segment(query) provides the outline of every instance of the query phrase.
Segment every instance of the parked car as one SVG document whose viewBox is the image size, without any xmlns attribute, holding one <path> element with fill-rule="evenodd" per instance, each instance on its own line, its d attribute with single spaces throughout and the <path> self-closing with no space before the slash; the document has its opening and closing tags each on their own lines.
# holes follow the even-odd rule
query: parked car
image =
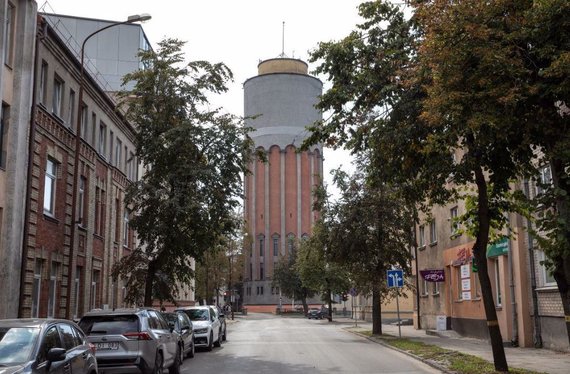
<svg viewBox="0 0 570 374">
<path fill-rule="evenodd" d="M 7 319 L 0 321 L 0 373 L 5 374 L 15 373 L 22 374 L 65 373 L 98 374 L 98 369 L 95 354 L 95 347 L 87 341 L 86 337 L 77 324 L 71 321 L 55 319 Z"/>
<path fill-rule="evenodd" d="M 227 339 L 227 335 L 226 320 L 225 313 L 221 307 L 217 306 L 215 306 L 214 310 L 216 311 L 218 319 L 220 320 L 220 333 L 222 337 L 222 341 L 226 341 Z"/>
<path fill-rule="evenodd" d="M 163 368 L 168 368 L 170 374 L 179 374 L 181 365 L 177 333 L 173 332 L 160 312 L 153 309 L 139 308 L 135 309 L 99 310 L 86 313 L 79 321 L 79 325 L 87 335 L 87 339 L 96 346 L 96 356 L 100 373 L 154 373 L 162 373 Z"/>
<path fill-rule="evenodd" d="M 204 347 L 209 351 L 211 351 L 213 346 L 219 347 L 221 344 L 222 335 L 220 333 L 220 322 L 214 309 L 212 306 L 194 306 L 190 307 L 184 307 L 176 309 L 176 311 L 181 311 L 187 314 L 194 326 L 194 341 L 196 347 Z"/>
<path fill-rule="evenodd" d="M 307 314 L 307 318 L 310 319 L 322 319 L 323 317 L 321 310 L 317 309 L 310 309 Z"/>
<path fill-rule="evenodd" d="M 183 312 L 175 312 L 173 313 L 162 313 L 170 327 L 179 335 L 179 339 L 180 353 L 182 355 L 181 360 L 185 357 L 193 358 L 195 354 L 194 336 L 193 325 L 188 316 Z"/>
</svg>

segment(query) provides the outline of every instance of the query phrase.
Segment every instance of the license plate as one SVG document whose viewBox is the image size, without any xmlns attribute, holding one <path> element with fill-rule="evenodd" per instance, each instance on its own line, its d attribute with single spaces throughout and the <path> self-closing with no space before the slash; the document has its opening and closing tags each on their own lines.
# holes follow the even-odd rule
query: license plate
<svg viewBox="0 0 570 374">
<path fill-rule="evenodd" d="M 101 342 L 96 344 L 97 350 L 116 350 L 120 347 L 119 346 L 118 342 Z"/>
</svg>

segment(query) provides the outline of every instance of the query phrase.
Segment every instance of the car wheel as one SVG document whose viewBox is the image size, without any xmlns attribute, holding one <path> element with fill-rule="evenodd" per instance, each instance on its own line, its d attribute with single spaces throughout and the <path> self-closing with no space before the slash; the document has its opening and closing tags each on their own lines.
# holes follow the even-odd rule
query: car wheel
<svg viewBox="0 0 570 374">
<path fill-rule="evenodd" d="M 181 356 L 181 350 L 179 345 L 177 348 L 176 356 L 173 364 L 170 368 L 169 366 L 169 374 L 180 374 Z"/>
<path fill-rule="evenodd" d="M 154 374 L 163 374 L 163 358 L 161 353 L 159 352 L 156 353 L 154 368 L 152 372 Z"/>
<path fill-rule="evenodd" d="M 222 339 L 222 335 L 221 330 L 218 335 L 218 338 L 214 344 L 215 347 L 220 347 L 221 345 Z"/>
<path fill-rule="evenodd" d="M 208 341 L 207 351 L 212 351 L 213 347 L 213 332 L 212 334 L 211 332 L 210 337 Z"/>
<path fill-rule="evenodd" d="M 222 340 L 225 341 L 227 340 L 227 329 L 228 328 L 224 327 L 224 331 L 223 333 Z"/>
<path fill-rule="evenodd" d="M 187 356 L 187 357 L 192 358 L 195 356 L 195 345 L 193 341 L 192 340 L 191 347 L 191 348 Z"/>
</svg>

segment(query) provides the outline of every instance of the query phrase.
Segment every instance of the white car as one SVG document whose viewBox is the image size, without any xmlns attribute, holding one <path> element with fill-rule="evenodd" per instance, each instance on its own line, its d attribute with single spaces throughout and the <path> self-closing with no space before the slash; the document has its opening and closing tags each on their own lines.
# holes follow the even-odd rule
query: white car
<svg viewBox="0 0 570 374">
<path fill-rule="evenodd" d="M 204 347 L 209 351 L 211 351 L 213 346 L 220 347 L 222 340 L 222 336 L 220 333 L 221 322 L 218 318 L 213 306 L 193 306 L 191 307 L 185 307 L 176 309 L 176 311 L 181 311 L 187 314 L 192 322 L 194 330 L 194 341 L 196 347 Z"/>
</svg>

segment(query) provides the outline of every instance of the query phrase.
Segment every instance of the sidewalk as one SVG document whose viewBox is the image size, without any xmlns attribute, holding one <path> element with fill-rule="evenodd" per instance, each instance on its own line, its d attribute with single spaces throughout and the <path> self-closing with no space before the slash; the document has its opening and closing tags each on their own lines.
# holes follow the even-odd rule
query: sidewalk
<svg viewBox="0 0 570 374">
<path fill-rule="evenodd" d="M 505 347 L 505 351 L 509 367 L 526 369 L 554 374 L 566 374 L 570 373 L 570 353 L 562 353 L 553 351 L 546 349 L 522 348 Z M 434 335 L 430 335 L 426 334 L 426 330 L 417 330 L 412 326 L 401 326 L 401 333 L 402 337 L 456 351 L 480 357 L 490 362 L 493 362 L 491 347 L 488 341 L 471 338 L 461 337 L 453 332 L 446 333 L 444 337 L 442 334 Z M 354 328 L 354 321 L 348 318 L 336 317 L 334 322 L 344 325 L 351 331 L 357 332 L 372 331 L 372 325 L 370 322 L 358 321 L 358 327 Z M 382 324 L 382 333 L 398 337 L 398 326 L 394 325 L 388 325 Z"/>
</svg>

